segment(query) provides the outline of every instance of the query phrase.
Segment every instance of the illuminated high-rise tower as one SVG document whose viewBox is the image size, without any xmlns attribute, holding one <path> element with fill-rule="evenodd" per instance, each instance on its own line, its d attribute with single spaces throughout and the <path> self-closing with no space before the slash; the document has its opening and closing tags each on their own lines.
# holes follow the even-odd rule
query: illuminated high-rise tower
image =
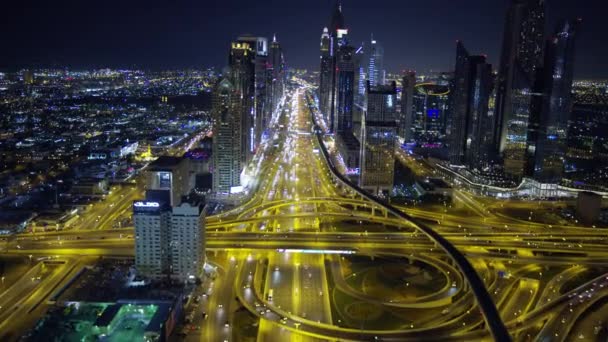
<svg viewBox="0 0 608 342">
<path fill-rule="evenodd" d="M 395 147 L 397 130 L 396 95 L 396 84 L 371 86 L 371 82 L 367 81 L 367 102 L 365 116 L 362 121 L 361 132 L 362 140 L 360 154 L 361 166 L 360 187 L 372 193 L 388 195 L 393 188 L 394 178 Z"/>
<path fill-rule="evenodd" d="M 541 64 L 543 53 L 545 12 L 544 0 L 513 0 L 506 16 L 501 58 L 498 73 L 496 100 L 495 104 L 498 123 L 495 132 L 495 142 L 497 149 L 502 155 L 505 171 L 509 175 L 515 178 L 520 178 L 526 175 L 530 154 L 528 150 L 528 141 L 530 122 L 532 116 L 533 88 L 536 77 L 537 69 Z"/>
<path fill-rule="evenodd" d="M 321 36 L 320 51 L 320 63 L 319 86 L 319 108 L 326 122 L 329 122 L 331 96 L 331 92 L 333 72 L 333 63 L 331 51 L 331 42 L 328 29 L 329 28 L 325 27 Z"/>
<path fill-rule="evenodd" d="M 490 64 L 486 63 L 486 56 L 470 56 L 462 42 L 458 41 L 457 48 L 455 70 L 452 90 L 450 94 L 452 119 L 449 136 L 450 148 L 450 163 L 460 165 L 467 165 L 472 168 L 481 168 L 489 164 L 493 155 L 492 150 L 494 117 L 488 115 L 488 105 L 493 87 L 492 69 Z"/>
<path fill-rule="evenodd" d="M 566 20 L 559 23 L 554 35 L 547 41 L 544 66 L 541 74 L 543 93 L 543 101 L 536 133 L 534 173 L 534 178 L 543 183 L 559 183 L 562 177 L 567 140 L 568 122 L 572 108 L 572 87 L 575 51 L 575 41 L 580 20 Z"/>
<path fill-rule="evenodd" d="M 282 48 L 275 35 L 273 38 L 270 49 L 269 66 L 271 77 L 269 82 L 270 86 L 269 95 L 270 93 L 270 109 L 264 118 L 263 123 L 264 129 L 267 129 L 271 121 L 274 114 L 278 109 L 284 93 L 285 81 L 285 65 Z"/>
<path fill-rule="evenodd" d="M 241 185 L 241 173 L 243 169 L 245 157 L 242 155 L 247 152 L 242 148 L 243 136 L 242 127 L 243 121 L 241 117 L 243 115 L 241 94 L 230 79 L 231 72 L 227 72 L 224 77 L 216 86 L 213 93 L 212 113 L 214 122 L 213 129 L 213 191 L 222 194 L 229 194 L 231 190 Z"/>
<path fill-rule="evenodd" d="M 348 32 L 345 26 L 341 3 L 339 0 L 335 2 L 330 20 L 330 24 L 323 32 L 321 39 L 321 63 L 319 91 L 320 103 L 320 108 L 324 115 L 328 127 L 333 131 L 336 126 L 336 115 L 337 87 L 338 78 L 337 75 L 337 58 L 339 47 L 345 45 Z"/>
<path fill-rule="evenodd" d="M 365 104 L 366 80 L 367 82 L 366 68 L 364 62 L 363 63 L 365 52 L 363 43 L 361 46 L 356 49 L 354 54 L 355 70 L 355 105 L 363 107 Z"/>
<path fill-rule="evenodd" d="M 372 36 L 369 51 L 368 75 L 368 79 L 372 85 L 383 85 L 385 82 L 384 57 L 384 50 L 382 45 L 376 40 Z"/>
<path fill-rule="evenodd" d="M 414 137 L 413 122 L 414 118 L 413 113 L 414 106 L 413 101 L 414 89 L 416 85 L 416 75 L 415 71 L 407 71 L 402 79 L 401 107 L 401 111 L 399 123 L 399 129 L 398 134 L 404 142 L 408 142 L 412 141 Z"/>
<path fill-rule="evenodd" d="M 355 83 L 356 61 L 355 49 L 352 46 L 344 44 L 339 46 L 336 61 L 336 91 L 335 109 L 334 111 L 335 115 L 333 131 L 339 134 L 352 132 L 354 98 L 356 86 Z"/>
<path fill-rule="evenodd" d="M 246 60 L 244 65 L 249 69 L 248 72 L 252 74 L 251 79 L 253 86 L 250 90 L 252 92 L 250 98 L 245 99 L 248 103 L 242 108 L 247 111 L 250 111 L 249 118 L 250 124 L 243 127 L 249 127 L 249 132 L 245 132 L 249 140 L 246 145 L 248 150 L 248 161 L 255 150 L 260 143 L 262 134 L 264 130 L 264 118 L 269 116 L 270 108 L 268 97 L 268 93 L 269 65 L 268 61 L 269 57 L 268 50 L 268 39 L 264 37 L 260 37 L 244 35 L 237 38 L 237 43 L 249 45 L 250 52 L 248 56 L 243 56 Z"/>
<path fill-rule="evenodd" d="M 230 74 L 229 79 L 240 99 L 242 113 L 238 116 L 241 120 L 241 124 L 239 134 L 241 140 L 242 158 L 242 163 L 245 164 L 251 159 L 255 144 L 255 134 L 254 130 L 255 120 L 255 66 L 254 61 L 255 55 L 254 46 L 249 42 L 232 42 L 229 59 Z"/>
</svg>

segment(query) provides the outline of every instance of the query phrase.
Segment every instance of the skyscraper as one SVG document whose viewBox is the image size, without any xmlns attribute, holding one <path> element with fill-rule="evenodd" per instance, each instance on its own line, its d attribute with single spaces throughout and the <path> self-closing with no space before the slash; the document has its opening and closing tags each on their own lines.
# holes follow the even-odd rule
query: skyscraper
<svg viewBox="0 0 608 342">
<path fill-rule="evenodd" d="M 203 268 L 205 257 L 205 230 L 204 226 L 205 216 L 205 209 L 204 202 L 197 200 L 185 200 L 178 206 L 172 207 L 170 226 L 170 268 L 172 276 L 182 281 L 193 281 L 201 275 Z"/>
<path fill-rule="evenodd" d="M 394 171 L 395 149 L 397 127 L 396 122 L 397 118 L 396 109 L 396 85 L 394 81 L 389 85 L 380 85 L 372 86 L 370 81 L 367 81 L 367 109 L 362 125 L 361 158 L 361 166 L 360 187 L 374 194 L 382 193 L 386 195 L 392 190 L 394 181 Z"/>
<path fill-rule="evenodd" d="M 543 101 L 538 128 L 536 135 L 534 177 L 538 181 L 545 183 L 557 183 L 561 180 L 564 164 L 567 140 L 568 123 L 572 109 L 572 88 L 575 48 L 575 41 L 580 20 L 565 20 L 559 24 L 554 35 L 547 42 L 545 54 L 545 61 L 541 76 L 543 80 Z"/>
<path fill-rule="evenodd" d="M 493 144 L 494 138 L 494 128 L 496 124 L 496 118 L 489 110 L 489 100 L 493 93 L 494 85 L 494 77 L 492 73 L 492 66 L 486 62 L 486 56 L 471 56 L 469 59 L 469 93 L 467 115 L 469 118 L 467 121 L 465 147 L 465 162 L 470 168 L 477 169 L 482 169 L 490 165 L 496 159 L 496 152 Z"/>
<path fill-rule="evenodd" d="M 172 207 L 165 202 L 153 200 L 137 201 L 133 202 L 133 216 L 135 232 L 135 264 L 139 274 L 154 279 L 168 276 L 181 281 L 193 281 L 201 276 L 205 259 L 204 248 L 204 203 L 200 200 L 192 200 L 186 199 L 176 206 Z"/>
<path fill-rule="evenodd" d="M 525 174 L 529 157 L 528 140 L 533 94 L 537 68 L 541 65 L 543 49 L 544 33 L 544 21 L 545 15 L 544 0 L 513 0 L 508 11 L 505 23 L 502 51 L 498 75 L 495 107 L 498 122 L 495 132 L 495 143 L 499 152 L 503 157 L 505 172 L 516 178 L 522 178 Z"/>
<path fill-rule="evenodd" d="M 250 123 L 243 127 L 249 127 L 248 132 L 245 132 L 248 137 L 247 147 L 248 151 L 248 161 L 255 150 L 260 143 L 262 134 L 264 130 L 264 118 L 269 116 L 270 107 L 268 99 L 268 81 L 270 77 L 268 67 L 269 67 L 268 58 L 268 39 L 264 37 L 259 37 L 247 35 L 237 37 L 237 43 L 249 45 L 250 51 L 249 55 L 241 66 L 251 68 L 247 71 L 252 74 L 250 77 L 253 84 L 253 88 L 248 89 L 252 92 L 250 100 L 244 97 L 246 104 L 243 109 L 250 112 L 249 117 Z M 241 63 L 241 60 L 236 63 Z"/>
<path fill-rule="evenodd" d="M 215 193 L 229 194 L 232 188 L 240 186 L 241 184 L 240 176 L 246 161 L 243 155 L 247 152 L 242 147 L 242 127 L 243 121 L 241 117 L 244 113 L 241 107 L 242 106 L 241 95 L 230 80 L 231 71 L 225 74 L 223 79 L 219 81 L 214 90 L 213 94 L 212 113 L 214 122 L 213 135 L 213 189 Z"/>
<path fill-rule="evenodd" d="M 272 119 L 272 117 L 278 109 L 279 105 L 284 93 L 285 81 L 285 67 L 283 54 L 281 45 L 277 40 L 275 35 L 271 44 L 269 61 L 270 65 L 269 69 L 271 73 L 269 95 L 270 93 L 270 109 L 263 121 L 264 129 L 267 129 Z"/>
<path fill-rule="evenodd" d="M 237 42 L 232 42 L 229 58 L 230 81 L 233 85 L 240 96 L 241 102 L 241 128 L 240 133 L 243 163 L 246 164 L 251 159 L 253 150 L 255 146 L 255 134 L 254 130 L 255 122 L 255 64 L 254 60 L 255 56 L 254 46 L 249 42 Z"/>
<path fill-rule="evenodd" d="M 355 50 L 351 45 L 343 44 L 338 49 L 336 63 L 336 101 L 334 126 L 333 131 L 339 134 L 352 132 L 354 99 L 355 91 L 355 73 L 356 69 L 355 56 Z"/>
<path fill-rule="evenodd" d="M 365 53 L 363 43 L 360 47 L 355 50 L 354 55 L 355 79 L 355 92 L 354 101 L 355 105 L 363 107 L 365 104 L 365 97 L 367 76 L 366 75 L 366 69 L 363 61 Z"/>
<path fill-rule="evenodd" d="M 337 69 L 337 58 L 339 46 L 346 45 L 346 39 L 348 32 L 345 27 L 341 4 L 341 1 L 336 1 L 332 13 L 330 20 L 329 28 L 324 29 L 321 39 L 321 71 L 319 88 L 320 106 L 325 118 L 328 127 L 332 130 L 336 128 L 336 118 L 337 84 L 338 80 Z"/>
<path fill-rule="evenodd" d="M 435 82 L 425 82 L 414 85 L 413 98 L 413 137 L 416 142 L 423 146 L 432 147 L 442 143 L 445 134 L 447 113 L 449 108 L 449 99 L 450 87 L 446 84 L 442 84 Z"/>
<path fill-rule="evenodd" d="M 376 40 L 372 36 L 369 51 L 368 76 L 369 81 L 373 85 L 383 85 L 385 82 L 384 57 L 384 50 L 382 45 Z"/>
<path fill-rule="evenodd" d="M 451 125 L 449 134 L 450 154 L 450 163 L 455 164 L 462 164 L 464 160 L 467 120 L 469 119 L 467 116 L 469 92 L 469 85 L 468 64 L 469 54 L 461 41 L 457 41 L 456 61 L 451 93 L 450 94 Z"/>
<path fill-rule="evenodd" d="M 159 278 L 169 274 L 170 255 L 169 244 L 171 214 L 169 204 L 155 201 L 137 201 L 133 203 L 133 219 L 135 235 L 135 265 L 139 274 L 152 278 Z"/>
<path fill-rule="evenodd" d="M 416 75 L 414 71 L 407 71 L 404 75 L 402 79 L 401 108 L 401 113 L 399 123 L 399 130 L 398 134 L 404 142 L 408 142 L 412 141 L 414 137 L 413 124 L 413 114 L 412 112 L 414 107 L 413 102 L 413 96 L 416 83 Z"/>
<path fill-rule="evenodd" d="M 320 57 L 319 92 L 319 108 L 327 124 L 329 124 L 330 115 L 331 93 L 333 70 L 333 64 L 331 50 L 331 41 L 327 27 L 325 27 L 321 36 L 320 53 Z"/>
<path fill-rule="evenodd" d="M 450 163 L 460 165 L 465 164 L 472 168 L 481 168 L 489 163 L 492 156 L 492 145 L 493 137 L 492 130 L 494 125 L 493 116 L 488 116 L 488 105 L 492 90 L 492 74 L 491 65 L 487 64 L 485 56 L 471 56 L 459 40 L 457 47 L 455 70 L 451 94 L 451 111 L 452 115 L 449 135 L 450 151 Z"/>
</svg>

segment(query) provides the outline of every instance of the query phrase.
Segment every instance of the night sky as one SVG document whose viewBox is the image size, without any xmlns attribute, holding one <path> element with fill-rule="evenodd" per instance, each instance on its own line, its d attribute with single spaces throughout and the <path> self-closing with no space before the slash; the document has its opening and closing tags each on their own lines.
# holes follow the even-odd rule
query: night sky
<svg viewBox="0 0 608 342">
<path fill-rule="evenodd" d="M 27 66 L 67 66 L 72 68 L 133 67 L 158 69 L 188 67 L 220 67 L 226 64 L 229 44 L 238 34 L 247 33 L 271 37 L 275 31 L 283 44 L 286 58 L 290 66 L 317 69 L 319 58 L 319 40 L 322 29 L 329 21 L 332 0 L 146 0 L 77 0 L 30 1 L 22 0 L 3 5 L 0 26 L 1 43 L 0 68 L 11 69 Z M 390 72 L 410 68 L 422 72 L 430 70 L 452 70 L 454 62 L 455 40 L 462 39 L 471 54 L 487 54 L 491 63 L 498 63 L 507 0 L 343 0 L 343 9 L 352 44 L 368 41 L 371 33 L 385 46 L 385 66 Z M 576 77 L 608 78 L 607 0 L 547 0 L 548 16 L 547 29 L 553 32 L 556 20 L 566 17 L 582 17 L 583 22 L 577 48 Z"/>
</svg>

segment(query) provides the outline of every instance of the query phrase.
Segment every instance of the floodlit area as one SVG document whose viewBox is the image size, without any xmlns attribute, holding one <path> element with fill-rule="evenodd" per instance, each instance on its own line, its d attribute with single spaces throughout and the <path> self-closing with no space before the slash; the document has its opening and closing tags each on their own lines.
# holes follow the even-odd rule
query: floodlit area
<svg viewBox="0 0 608 342">
<path fill-rule="evenodd" d="M 39 323 L 30 339 L 37 340 L 53 340 L 74 342 L 83 341 L 93 341 L 97 340 L 115 342 L 144 341 L 155 341 L 161 334 L 160 323 L 155 326 L 151 326 L 155 319 L 160 320 L 154 316 L 160 314 L 158 305 L 150 304 L 146 305 L 74 302 L 68 304 L 65 308 L 56 310 Z"/>
</svg>

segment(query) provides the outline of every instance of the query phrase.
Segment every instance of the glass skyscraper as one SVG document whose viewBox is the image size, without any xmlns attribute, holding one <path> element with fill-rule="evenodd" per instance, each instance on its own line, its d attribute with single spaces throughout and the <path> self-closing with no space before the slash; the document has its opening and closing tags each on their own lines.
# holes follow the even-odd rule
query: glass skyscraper
<svg viewBox="0 0 608 342">
<path fill-rule="evenodd" d="M 545 12 L 544 0 L 513 0 L 506 17 L 501 58 L 498 73 L 496 100 L 497 125 L 495 131 L 495 142 L 497 149 L 502 155 L 504 163 L 505 173 L 515 178 L 521 178 L 526 175 L 527 165 L 531 151 L 528 148 L 528 139 L 532 108 L 533 94 L 537 70 L 541 64 L 543 53 Z"/>
<path fill-rule="evenodd" d="M 548 183 L 557 183 L 561 180 L 564 164 L 567 140 L 568 122 L 572 108 L 572 88 L 575 48 L 575 41 L 579 20 L 567 20 L 560 23 L 553 37 L 548 40 L 545 55 L 545 62 L 542 74 L 544 92 L 543 101 L 535 150 L 534 178 L 541 182 Z"/>
<path fill-rule="evenodd" d="M 367 105 L 364 120 L 362 120 L 361 135 L 362 139 L 361 148 L 361 170 L 360 187 L 374 194 L 382 193 L 386 195 L 393 189 L 395 150 L 397 128 L 397 114 L 396 109 L 397 99 L 396 84 L 371 86 L 371 81 L 367 81 Z"/>
</svg>

